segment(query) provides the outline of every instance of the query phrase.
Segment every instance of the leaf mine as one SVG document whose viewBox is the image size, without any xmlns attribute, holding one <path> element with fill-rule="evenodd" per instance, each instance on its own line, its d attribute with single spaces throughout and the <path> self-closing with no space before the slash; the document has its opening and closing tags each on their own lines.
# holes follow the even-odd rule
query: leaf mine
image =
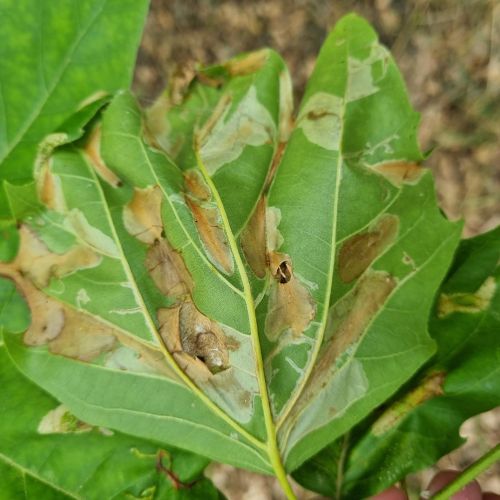
<svg viewBox="0 0 500 500">
<path fill-rule="evenodd" d="M 242 57 L 232 59 L 223 65 L 225 68 L 232 77 L 237 76 L 245 76 L 256 72 L 264 66 L 268 58 L 268 49 L 263 49 L 261 50 L 252 52 Z"/>
<path fill-rule="evenodd" d="M 276 341 L 282 333 L 289 329 L 295 338 L 303 333 L 315 316 L 316 308 L 310 293 L 306 287 L 293 273 L 291 260 L 287 255 L 272 251 L 269 255 L 269 264 L 273 278 L 271 283 L 269 295 L 268 310 L 265 322 L 265 333 L 269 340 Z"/>
<path fill-rule="evenodd" d="M 276 126 L 273 119 L 268 110 L 258 99 L 256 88 L 252 86 L 244 97 L 240 100 L 236 109 L 230 113 L 230 97 L 226 95 L 221 98 L 212 115 L 198 135 L 198 144 L 203 161 L 210 175 L 215 174 L 222 166 L 235 160 L 240 156 L 247 145 L 256 146 L 267 144 L 273 144 Z"/>
<path fill-rule="evenodd" d="M 163 228 L 163 224 L 161 218 L 161 210 L 162 194 L 159 186 L 152 186 L 145 189 L 135 188 L 132 200 L 124 207 L 123 214 L 123 219 L 124 225 L 128 232 L 141 241 L 150 245 L 161 238 Z"/>
<path fill-rule="evenodd" d="M 395 241 L 398 232 L 399 220 L 396 216 L 389 214 L 385 214 L 370 228 L 366 231 L 353 236 L 343 243 L 340 250 L 338 264 L 340 277 L 344 283 L 350 283 L 361 275 L 371 264 L 389 245 Z"/>
<path fill-rule="evenodd" d="M 205 249 L 210 259 L 215 266 L 226 274 L 230 275 L 234 273 L 234 262 L 222 224 L 219 212 L 216 206 L 211 202 L 200 200 L 193 195 L 187 194 L 185 198 L 186 202 L 192 213 L 195 224 Z"/>
<path fill-rule="evenodd" d="M 171 307 L 158 310 L 158 320 L 160 324 L 160 333 L 168 350 L 172 353 L 180 365 L 192 379 L 205 382 L 213 374 L 223 371 L 229 367 L 229 358 L 224 333 L 217 323 L 209 319 L 198 310 L 191 300 L 186 300 Z"/>
<path fill-rule="evenodd" d="M 43 416 L 37 428 L 37 432 L 42 435 L 55 434 L 81 433 L 90 432 L 94 427 L 78 419 L 72 414 L 69 411 L 65 405 L 61 404 Z"/>
<path fill-rule="evenodd" d="M 18 254 L 12 265 L 30 279 L 38 287 L 42 288 L 47 286 L 52 277 L 60 278 L 73 272 L 80 269 L 95 267 L 101 262 L 101 257 L 90 248 L 88 246 L 80 245 L 73 246 L 70 250 L 62 254 L 53 253 L 47 247 L 27 226 L 23 225 L 19 231 L 21 242 Z"/>
<path fill-rule="evenodd" d="M 145 261 L 146 268 L 159 290 L 165 295 L 171 297 L 177 297 L 192 293 L 194 285 L 191 276 L 185 265 L 184 261 L 179 253 L 172 248 L 165 238 L 155 240 L 148 250 Z"/>
<path fill-rule="evenodd" d="M 99 124 L 93 130 L 85 147 L 85 152 L 90 161 L 91 165 L 102 179 L 113 187 L 121 187 L 122 182 L 116 174 L 111 170 L 107 166 L 102 159 L 100 151 L 101 135 L 101 128 Z"/>
<path fill-rule="evenodd" d="M 375 422 L 372 426 L 371 432 L 376 436 L 380 436 L 396 426 L 409 413 L 418 406 L 427 401 L 443 394 L 443 386 L 446 374 L 443 372 L 439 371 L 430 373 L 420 384 L 402 398 L 393 403 Z"/>
<path fill-rule="evenodd" d="M 443 318 L 451 314 L 456 313 L 476 314 L 488 309 L 493 298 L 497 287 L 494 277 L 491 276 L 486 279 L 478 290 L 474 293 L 454 293 L 450 294 L 442 293 L 439 298 L 437 309 L 438 318 Z"/>
<path fill-rule="evenodd" d="M 400 161 L 396 161 L 392 162 L 387 162 L 372 166 L 369 168 L 382 175 L 395 186 L 400 187 L 404 184 L 414 184 L 418 182 L 425 171 L 421 166 L 414 162 Z"/>
<path fill-rule="evenodd" d="M 339 371 L 338 359 L 351 346 L 356 344 L 361 338 L 368 325 L 382 307 L 396 285 L 396 280 L 386 272 L 373 272 L 360 279 L 353 290 L 336 304 L 331 307 L 326 328 L 325 340 L 309 380 L 296 405 L 290 415 L 288 425 L 296 419 L 307 405 L 331 384 L 333 392 L 337 390 L 335 386 L 335 373 Z M 354 378 L 359 379 L 362 374 L 360 365 L 355 364 L 352 368 Z M 321 412 L 331 411 L 324 404 Z M 340 400 L 336 403 L 340 405 Z"/>
<path fill-rule="evenodd" d="M 241 245 L 244 255 L 250 267 L 258 278 L 264 278 L 268 267 L 266 247 L 266 199 L 263 195 L 259 200 L 249 221 L 245 228 L 242 232 L 240 237 Z"/>
</svg>

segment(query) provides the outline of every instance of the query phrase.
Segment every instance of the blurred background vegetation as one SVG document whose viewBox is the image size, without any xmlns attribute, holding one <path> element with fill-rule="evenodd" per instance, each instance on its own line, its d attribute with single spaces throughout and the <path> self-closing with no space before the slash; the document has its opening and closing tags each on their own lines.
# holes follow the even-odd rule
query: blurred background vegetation
<svg viewBox="0 0 500 500">
<path fill-rule="evenodd" d="M 423 150 L 434 150 L 426 164 L 435 174 L 441 206 L 451 219 L 465 218 L 464 236 L 471 236 L 491 229 L 500 223 L 500 0 L 181 0 L 152 0 L 135 74 L 134 89 L 145 103 L 152 102 L 165 87 L 170 76 L 181 68 L 221 61 L 239 53 L 267 46 L 276 49 L 288 63 L 295 89 L 295 99 L 298 104 L 320 47 L 329 30 L 344 13 L 355 11 L 368 19 L 378 32 L 383 43 L 390 48 L 406 80 L 413 105 L 422 115 L 420 138 Z M 500 440 L 500 411 L 492 411 L 465 423 L 461 433 L 469 438 L 467 444 L 439 462 L 440 467 L 463 468 Z M 270 479 L 222 466 L 212 467 L 211 475 L 231 499 L 264 499 L 279 498 L 279 491 Z M 480 478 L 483 486 L 500 494 L 500 465 Z M 429 480 L 432 470 L 409 479 L 409 487 L 416 491 Z M 303 492 L 302 498 L 311 497 Z"/>
</svg>

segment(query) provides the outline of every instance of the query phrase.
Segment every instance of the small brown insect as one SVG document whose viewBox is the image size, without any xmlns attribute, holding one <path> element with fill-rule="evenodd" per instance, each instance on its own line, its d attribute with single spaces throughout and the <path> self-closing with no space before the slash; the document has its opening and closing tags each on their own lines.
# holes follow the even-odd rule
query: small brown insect
<svg viewBox="0 0 500 500">
<path fill-rule="evenodd" d="M 274 275 L 275 279 L 281 283 L 281 284 L 285 284 L 289 282 L 292 276 L 292 272 L 290 264 L 288 261 L 284 260 L 279 265 Z"/>
</svg>

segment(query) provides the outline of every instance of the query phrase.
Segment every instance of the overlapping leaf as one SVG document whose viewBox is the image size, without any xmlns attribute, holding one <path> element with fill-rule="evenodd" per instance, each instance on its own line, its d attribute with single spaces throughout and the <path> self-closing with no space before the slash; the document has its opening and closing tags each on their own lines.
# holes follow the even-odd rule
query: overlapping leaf
<svg viewBox="0 0 500 500">
<path fill-rule="evenodd" d="M 166 116 L 160 106 L 145 117 L 131 93 L 119 93 L 103 113 L 101 121 L 91 120 L 83 137 L 38 158 L 36 176 L 37 203 L 30 202 L 25 190 L 7 185 L 11 206 L 21 224 L 19 253 L 10 264 L 0 264 L 0 273 L 14 281 L 30 306 L 33 322 L 23 337 L 8 335 L 6 345 L 21 370 L 58 398 L 80 419 L 179 446 L 237 466 L 284 475 L 280 462 L 291 471 L 390 397 L 435 351 L 425 323 L 436 290 L 447 269 L 461 229 L 445 220 L 437 208 L 431 176 L 417 164 L 422 158 L 416 139 L 417 116 L 410 106 L 396 66 L 369 26 L 355 15 L 341 20 L 324 45 L 291 133 L 290 81 L 281 60 L 272 51 L 262 51 L 198 73 L 179 105 L 168 98 Z"/>
<path fill-rule="evenodd" d="M 76 419 L 66 408 L 21 375 L 9 359 L 4 347 L 0 345 L 0 381 L 2 385 L 0 436 L 0 472 L 2 479 L 2 498 L 9 499 L 19 498 L 62 499 L 143 498 L 159 499 L 190 498 L 219 498 L 218 493 L 208 480 L 201 475 L 207 463 L 206 459 L 178 450 L 166 450 L 151 442 L 119 434 L 104 428 L 95 428 Z"/>
<path fill-rule="evenodd" d="M 81 103 L 92 95 L 111 93 L 130 84 L 136 52 L 148 6 L 148 0 L 109 1 L 105 0 L 84 0 L 77 2 L 58 1 L 42 2 L 35 0 L 21 2 L 6 0 L 0 6 L 2 29 L 0 33 L 0 178 L 19 183 L 32 177 L 33 163 L 39 142 L 75 112 Z M 0 188 L 0 218 L 7 217 L 4 193 Z"/>
<path fill-rule="evenodd" d="M 462 242 L 451 270 L 441 289 L 430 324 L 430 332 L 438 344 L 438 352 L 429 365 L 380 413 L 352 433 L 348 440 L 341 439 L 320 453 L 296 472 L 295 477 L 305 486 L 328 496 L 336 496 L 337 492 L 344 498 L 365 497 L 387 488 L 408 474 L 432 465 L 441 457 L 463 443 L 458 431 L 463 421 L 472 416 L 500 405 L 500 377 L 498 353 L 498 333 L 500 329 L 500 293 L 499 288 L 500 228 L 488 233 Z"/>
</svg>

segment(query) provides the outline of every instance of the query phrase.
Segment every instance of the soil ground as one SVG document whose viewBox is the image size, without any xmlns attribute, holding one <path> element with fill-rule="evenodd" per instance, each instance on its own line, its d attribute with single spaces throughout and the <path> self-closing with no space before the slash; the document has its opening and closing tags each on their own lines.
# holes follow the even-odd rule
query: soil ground
<svg viewBox="0 0 500 500">
<path fill-rule="evenodd" d="M 177 67 L 194 63 L 208 64 L 224 60 L 238 53 L 267 46 L 276 49 L 288 63 L 295 85 L 295 98 L 298 103 L 324 37 L 341 15 L 354 10 L 365 17 L 376 27 L 384 44 L 390 47 L 405 78 L 413 104 L 421 114 L 420 141 L 425 150 L 434 150 L 426 165 L 434 171 L 441 207 L 451 219 L 465 219 L 464 237 L 490 230 L 500 223 L 500 2 L 496 0 L 256 0 L 153 0 L 140 52 L 133 86 L 145 103 L 153 102 Z M 467 443 L 437 464 L 442 467 L 463 468 L 500 440 L 500 413 L 498 409 L 464 423 L 461 433 L 468 436 Z M 264 499 L 281 498 L 281 493 L 272 479 L 218 465 L 210 468 L 211 477 L 230 499 Z M 500 465 L 479 478 L 484 486 L 500 494 Z M 409 479 L 409 487 L 416 492 L 425 485 L 433 471 L 426 471 Z M 301 499 L 315 496 L 301 490 Z"/>
</svg>

